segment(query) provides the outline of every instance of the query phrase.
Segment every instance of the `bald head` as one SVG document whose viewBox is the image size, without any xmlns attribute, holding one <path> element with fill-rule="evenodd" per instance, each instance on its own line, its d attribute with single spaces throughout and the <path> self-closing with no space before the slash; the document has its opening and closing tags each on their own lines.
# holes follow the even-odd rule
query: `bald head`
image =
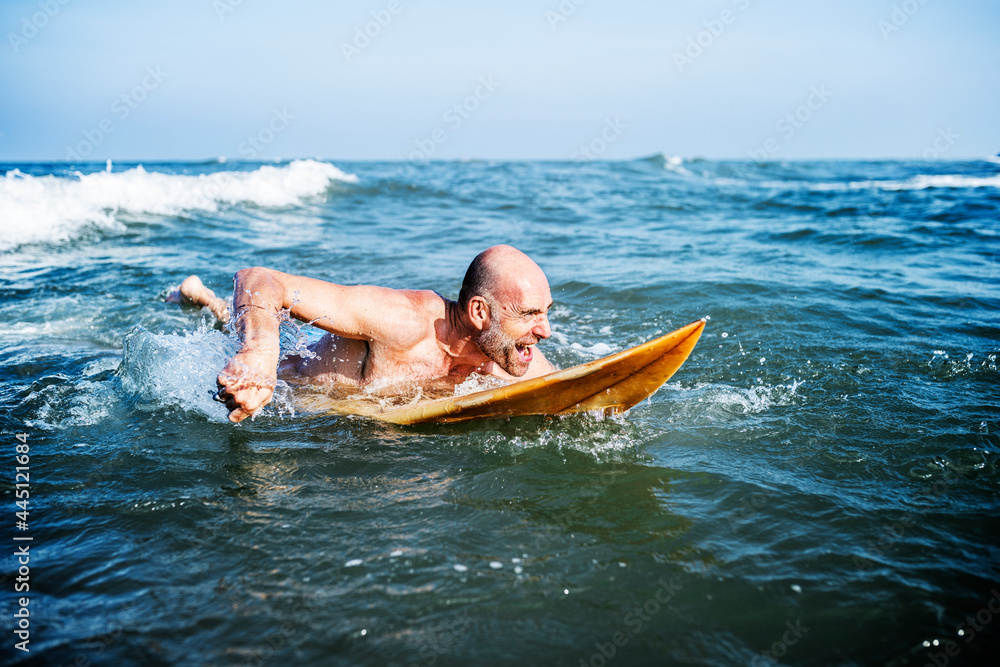
<svg viewBox="0 0 1000 667">
<path fill-rule="evenodd" d="M 472 339 L 484 355 L 505 372 L 515 377 L 522 377 L 528 372 L 535 356 L 534 345 L 552 334 L 546 315 L 553 304 L 547 279 L 539 266 L 519 250 L 507 245 L 498 245 L 485 250 L 474 259 L 467 271 L 459 298 L 459 310 Z M 541 366 L 552 366 L 541 357 Z"/>
<path fill-rule="evenodd" d="M 472 298 L 476 296 L 484 297 L 488 303 L 493 303 L 500 299 L 508 299 L 523 291 L 525 287 L 536 287 L 543 285 L 547 288 L 547 280 L 541 268 L 523 252 L 508 245 L 496 245 L 485 250 L 475 257 L 466 273 L 459 297 L 459 306 L 464 310 Z"/>
</svg>

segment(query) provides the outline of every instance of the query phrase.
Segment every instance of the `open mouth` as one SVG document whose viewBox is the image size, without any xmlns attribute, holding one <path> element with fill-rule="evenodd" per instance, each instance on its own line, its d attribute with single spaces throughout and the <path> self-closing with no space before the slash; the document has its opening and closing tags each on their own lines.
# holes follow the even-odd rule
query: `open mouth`
<svg viewBox="0 0 1000 667">
<path fill-rule="evenodd" d="M 533 355 L 533 344 L 523 344 L 519 343 L 515 344 L 515 348 L 522 363 L 527 364 L 531 362 Z"/>
</svg>

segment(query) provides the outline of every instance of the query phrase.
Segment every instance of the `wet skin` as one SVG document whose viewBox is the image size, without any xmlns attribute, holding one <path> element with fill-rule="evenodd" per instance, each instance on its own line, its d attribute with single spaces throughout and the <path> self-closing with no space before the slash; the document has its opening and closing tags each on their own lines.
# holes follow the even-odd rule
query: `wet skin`
<svg viewBox="0 0 1000 667">
<path fill-rule="evenodd" d="M 233 296 L 237 330 L 243 335 L 244 346 L 227 364 L 218 378 L 220 400 L 224 400 L 235 423 L 251 415 L 271 400 L 278 372 L 278 312 L 283 309 L 293 316 L 329 332 L 312 347 L 319 359 L 291 358 L 281 364 L 282 375 L 289 374 L 335 385 L 378 388 L 400 383 L 445 382 L 457 384 L 475 372 L 507 379 L 537 377 L 555 369 L 534 345 L 552 334 L 547 317 L 552 301 L 545 274 L 524 254 L 505 245 L 489 249 L 504 272 L 492 283 L 489 296 L 472 296 L 464 308 L 431 291 L 390 289 L 370 286 L 344 286 L 257 267 L 238 272 Z"/>
</svg>

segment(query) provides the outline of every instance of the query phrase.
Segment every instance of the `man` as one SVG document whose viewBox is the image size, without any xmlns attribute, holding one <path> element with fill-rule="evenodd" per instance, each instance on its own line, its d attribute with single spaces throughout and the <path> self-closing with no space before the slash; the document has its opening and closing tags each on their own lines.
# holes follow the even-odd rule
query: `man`
<svg viewBox="0 0 1000 667">
<path fill-rule="evenodd" d="M 236 331 L 242 335 L 243 346 L 218 375 L 218 396 L 230 411 L 229 419 L 236 423 L 252 415 L 271 400 L 279 371 L 333 384 L 384 389 L 394 384 L 445 380 L 454 387 L 474 372 L 506 379 L 535 377 L 556 370 L 534 346 L 551 335 L 547 314 L 553 303 L 545 274 L 528 256 L 511 246 L 498 245 L 481 252 L 468 267 L 458 301 L 449 301 L 433 291 L 392 289 L 365 285 L 345 286 L 258 267 L 237 271 L 233 299 Z M 279 369 L 279 312 L 286 308 L 291 316 L 329 332 L 309 349 L 319 358 L 306 356 L 286 358 Z M 226 302 L 204 286 L 196 276 L 190 276 L 169 299 L 209 307 L 219 320 L 229 320 Z"/>
</svg>

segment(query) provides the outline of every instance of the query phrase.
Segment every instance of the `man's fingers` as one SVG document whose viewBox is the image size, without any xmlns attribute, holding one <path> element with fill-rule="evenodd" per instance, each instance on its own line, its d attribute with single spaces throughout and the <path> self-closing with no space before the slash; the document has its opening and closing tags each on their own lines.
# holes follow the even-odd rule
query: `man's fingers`
<svg viewBox="0 0 1000 667">
<path fill-rule="evenodd" d="M 275 382 L 264 378 L 232 374 L 224 370 L 217 378 L 218 389 L 215 398 L 226 405 L 230 412 L 229 419 L 234 423 L 238 423 L 246 418 L 251 416 L 270 401 L 273 395 Z"/>
<path fill-rule="evenodd" d="M 224 388 L 228 389 L 229 386 L 234 385 L 238 385 L 241 381 L 240 376 L 234 375 L 224 371 L 217 376 L 217 384 L 220 388 Z"/>
<path fill-rule="evenodd" d="M 228 418 L 235 423 L 237 423 L 248 417 L 252 417 L 255 413 L 265 405 L 270 402 L 271 398 L 270 392 L 257 391 L 251 392 L 251 395 L 240 400 L 233 398 L 226 402 L 231 411 Z M 233 404 L 230 408 L 230 401 Z"/>
<path fill-rule="evenodd" d="M 269 403 L 272 397 L 272 391 L 268 388 L 263 389 L 254 386 L 246 388 L 234 390 L 224 387 L 219 390 L 217 395 L 230 411 L 229 420 L 237 423 L 257 412 L 260 408 Z"/>
</svg>

